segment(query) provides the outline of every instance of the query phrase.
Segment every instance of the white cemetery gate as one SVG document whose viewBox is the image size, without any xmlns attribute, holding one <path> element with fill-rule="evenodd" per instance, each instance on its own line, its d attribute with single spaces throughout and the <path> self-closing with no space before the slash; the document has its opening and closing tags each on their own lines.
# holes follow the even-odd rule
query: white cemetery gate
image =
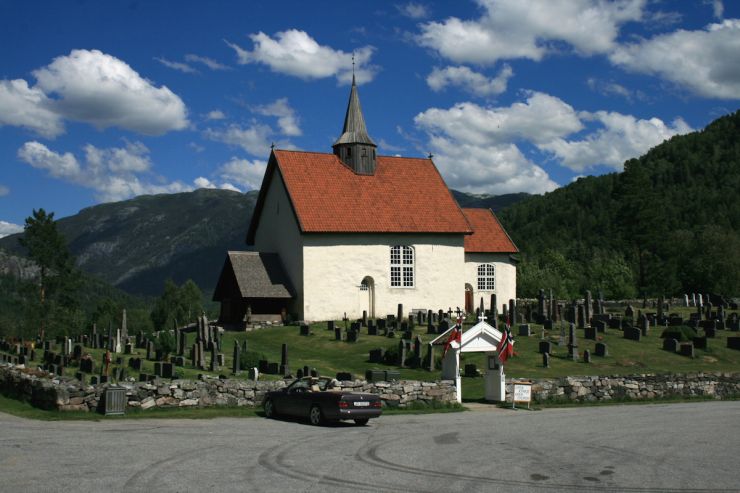
<svg viewBox="0 0 740 493">
<path fill-rule="evenodd" d="M 503 336 L 501 332 L 484 321 L 481 316 L 481 321 L 471 328 L 463 332 L 460 343 L 453 341 L 442 361 L 442 379 L 455 381 L 457 401 L 462 402 L 462 393 L 460 371 L 460 353 L 477 352 L 486 352 L 486 364 L 484 376 L 485 382 L 485 400 L 490 401 L 505 401 L 505 376 L 502 365 L 498 360 L 496 349 Z M 444 347 L 452 330 L 450 329 L 433 340 L 430 344 Z"/>
</svg>

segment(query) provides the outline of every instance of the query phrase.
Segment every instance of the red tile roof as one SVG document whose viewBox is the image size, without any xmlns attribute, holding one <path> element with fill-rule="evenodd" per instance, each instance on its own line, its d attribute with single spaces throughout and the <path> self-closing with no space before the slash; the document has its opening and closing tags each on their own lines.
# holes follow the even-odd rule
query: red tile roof
<svg viewBox="0 0 740 493">
<path fill-rule="evenodd" d="M 344 164 L 334 154 L 275 150 L 270 160 L 247 239 L 252 245 L 267 186 L 274 172 L 278 170 L 284 181 L 301 229 L 305 233 L 329 232 L 376 233 L 446 233 L 469 234 L 473 231 L 432 161 L 428 159 L 378 156 L 375 175 L 360 175 Z"/>
<path fill-rule="evenodd" d="M 463 211 L 468 221 L 474 230 L 473 234 L 465 237 L 464 242 L 465 252 L 504 253 L 517 253 L 518 249 L 506 232 L 494 214 L 490 209 L 472 208 L 464 208 Z"/>
</svg>

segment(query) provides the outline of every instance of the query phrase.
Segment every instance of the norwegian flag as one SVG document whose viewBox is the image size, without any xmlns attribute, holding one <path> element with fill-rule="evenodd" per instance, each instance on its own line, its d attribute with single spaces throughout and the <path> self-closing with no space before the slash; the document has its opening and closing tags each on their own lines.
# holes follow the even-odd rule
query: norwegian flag
<svg viewBox="0 0 740 493">
<path fill-rule="evenodd" d="M 444 348 L 443 357 L 445 356 L 450 346 L 453 341 L 457 342 L 459 344 L 461 343 L 462 325 L 462 318 L 458 318 L 456 324 L 453 328 L 445 344 Z"/>
<path fill-rule="evenodd" d="M 503 336 L 497 347 L 498 356 L 501 363 L 504 364 L 508 358 L 514 355 L 514 340 L 511 334 L 509 326 L 507 325 L 502 332 L 503 332 Z"/>
</svg>

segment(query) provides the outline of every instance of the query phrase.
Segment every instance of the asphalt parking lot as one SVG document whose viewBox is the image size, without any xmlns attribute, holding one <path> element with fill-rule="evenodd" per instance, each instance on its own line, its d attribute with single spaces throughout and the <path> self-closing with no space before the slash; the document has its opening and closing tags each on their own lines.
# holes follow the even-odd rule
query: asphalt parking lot
<svg viewBox="0 0 740 493">
<path fill-rule="evenodd" d="M 570 408 L 536 411 L 488 409 L 446 414 L 384 416 L 361 428 L 350 423 L 318 428 L 298 421 L 223 418 L 208 420 L 104 420 L 97 422 L 51 422 L 33 421 L 0 414 L 0 491 L 445 491 L 738 491 L 737 459 L 740 452 L 740 402 L 699 402 L 693 403 Z"/>
</svg>

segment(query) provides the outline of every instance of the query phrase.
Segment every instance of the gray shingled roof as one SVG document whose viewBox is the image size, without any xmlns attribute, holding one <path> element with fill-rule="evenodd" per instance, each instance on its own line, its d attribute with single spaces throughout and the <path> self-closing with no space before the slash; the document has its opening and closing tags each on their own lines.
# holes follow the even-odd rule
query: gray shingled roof
<svg viewBox="0 0 740 493">
<path fill-rule="evenodd" d="M 241 251 L 229 251 L 228 255 L 242 298 L 292 298 L 294 291 L 289 279 L 284 270 L 278 254 L 272 253 Z"/>
<path fill-rule="evenodd" d="M 368 135 L 353 74 L 351 91 L 342 134 L 333 145 L 341 144 L 356 143 L 368 144 L 373 146 L 377 146 Z"/>
</svg>

